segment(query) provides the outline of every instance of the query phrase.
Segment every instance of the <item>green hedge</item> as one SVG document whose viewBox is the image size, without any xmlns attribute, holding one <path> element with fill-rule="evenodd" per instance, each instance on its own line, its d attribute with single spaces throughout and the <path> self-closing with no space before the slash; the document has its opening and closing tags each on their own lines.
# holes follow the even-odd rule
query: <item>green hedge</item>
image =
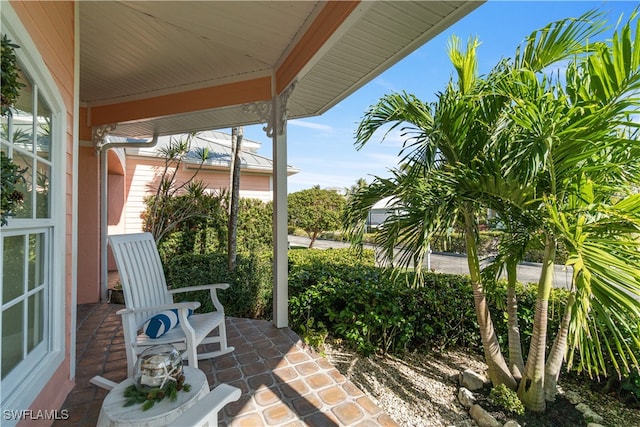
<svg viewBox="0 0 640 427">
<path fill-rule="evenodd" d="M 219 298 L 225 309 L 226 315 L 236 317 L 269 319 L 272 315 L 272 275 L 271 270 L 272 258 L 270 250 L 251 254 L 239 254 L 237 258 L 237 266 L 234 272 L 230 273 L 227 268 L 227 254 L 212 253 L 202 254 L 188 254 L 174 257 L 165 262 L 165 272 L 168 283 L 177 288 L 215 283 L 227 283 L 231 285 L 229 289 L 218 292 Z M 198 292 L 176 294 L 176 300 L 195 300 L 201 302 L 202 306 L 199 310 L 205 312 L 213 310 L 208 290 Z"/>
<path fill-rule="evenodd" d="M 289 284 L 290 294 L 290 316 L 292 328 L 313 342 L 319 337 L 330 335 L 343 340 L 365 354 L 377 351 L 398 351 L 417 348 L 440 349 L 455 346 L 481 351 L 481 343 L 474 308 L 471 286 L 467 277 L 432 273 L 425 275 L 424 286 L 417 288 L 408 285 L 414 280 L 413 272 L 393 276 L 374 265 L 372 251 L 366 251 L 364 260 L 349 250 L 336 249 L 330 251 L 314 250 L 291 251 Z M 492 314 L 501 345 L 507 349 L 507 317 L 503 308 L 506 297 L 506 287 L 503 281 L 487 287 L 487 297 L 492 303 Z M 536 286 L 518 286 L 518 295 L 523 347 L 528 348 L 535 309 Z M 549 330 L 553 336 L 558 327 L 566 291 L 552 292 Z"/>
<path fill-rule="evenodd" d="M 470 281 L 464 276 L 431 273 L 425 274 L 424 285 L 418 288 L 412 287 L 413 272 L 392 276 L 390 272 L 375 266 L 374 251 L 366 250 L 360 254 L 350 249 L 309 250 L 289 250 L 289 306 L 291 327 L 308 340 L 317 344 L 327 335 L 342 339 L 365 354 L 380 351 L 390 352 L 416 348 L 437 349 L 460 347 L 480 351 L 481 346 Z M 172 258 L 165 263 L 167 279 L 175 288 L 221 282 L 231 283 L 230 289 L 218 293 L 228 316 L 269 319 L 272 315 L 272 251 L 263 251 L 251 255 L 239 254 L 236 272 L 228 273 L 226 255 L 217 253 L 180 255 Z M 485 286 L 500 344 L 507 349 L 507 320 L 504 304 L 506 300 L 506 288 L 503 281 Z M 524 350 L 528 349 L 535 310 L 536 286 L 517 286 L 521 332 Z M 551 293 L 549 331 L 553 335 L 557 329 L 567 292 L 558 290 Z M 212 310 L 208 292 L 198 292 L 194 295 L 178 294 L 177 298 L 201 301 L 203 312 Z"/>
<path fill-rule="evenodd" d="M 203 203 L 201 216 L 182 222 L 159 242 L 158 247 L 161 258 L 165 263 L 170 262 L 172 258 L 186 254 L 222 253 L 227 251 L 228 227 L 228 215 L 226 206 L 227 200 L 218 196 L 206 196 Z M 256 199 L 240 198 L 237 237 L 238 252 L 259 252 L 271 249 L 273 240 L 272 229 L 273 207 L 271 202 L 266 203 Z M 172 203 L 178 206 L 184 203 L 192 203 L 191 199 L 181 196 L 171 198 Z M 149 209 L 144 213 L 145 221 L 148 221 Z M 147 207 L 154 199 L 146 199 Z"/>
<path fill-rule="evenodd" d="M 375 266 L 374 251 L 366 250 L 361 254 L 350 249 L 306 250 L 289 250 L 289 306 L 291 327 L 311 344 L 319 346 L 328 335 L 338 338 L 364 354 L 375 352 L 400 352 L 404 350 L 462 348 L 481 353 L 481 342 L 474 307 L 472 291 L 468 276 L 426 273 L 423 287 L 413 287 L 414 273 L 394 274 Z M 239 254 L 236 272 L 230 274 L 227 270 L 227 255 L 215 253 L 182 255 L 170 258 L 165 264 L 167 279 L 175 288 L 221 282 L 231 283 L 230 289 L 218 293 L 228 316 L 269 319 L 272 315 L 272 251 L 262 251 L 251 255 Z M 485 289 L 494 325 L 503 351 L 507 354 L 506 282 L 485 283 Z M 535 312 L 536 285 L 517 285 L 519 323 L 524 354 L 528 351 Z M 551 342 L 557 331 L 568 294 L 565 290 L 554 290 L 550 295 L 548 330 Z M 194 295 L 179 294 L 182 298 L 201 301 L 203 311 L 212 310 L 208 292 L 199 292 Z M 625 386 L 633 386 L 628 378 Z"/>
</svg>

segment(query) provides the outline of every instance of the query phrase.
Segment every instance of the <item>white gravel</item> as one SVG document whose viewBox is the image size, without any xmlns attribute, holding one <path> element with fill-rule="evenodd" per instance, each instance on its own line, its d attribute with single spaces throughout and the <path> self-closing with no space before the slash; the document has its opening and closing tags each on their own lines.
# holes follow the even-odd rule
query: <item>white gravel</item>
<svg viewBox="0 0 640 427">
<path fill-rule="evenodd" d="M 341 373 L 347 377 L 366 394 L 393 419 L 402 426 L 439 426 L 476 427 L 467 412 L 457 400 L 457 384 L 453 377 L 468 367 L 480 373 L 486 370 L 486 365 L 477 358 L 460 352 L 437 353 L 428 355 L 415 352 L 403 355 L 402 359 L 387 355 L 375 355 L 365 358 L 343 348 L 338 344 L 332 343 L 325 346 L 325 353 L 328 359 Z"/>
<path fill-rule="evenodd" d="M 327 342 L 323 350 L 328 360 L 366 394 L 395 421 L 402 426 L 414 426 L 477 427 L 457 398 L 457 375 L 468 368 L 480 373 L 486 371 L 487 367 L 480 357 L 473 354 L 460 351 L 452 351 L 425 354 L 418 352 L 406 353 L 400 358 L 387 355 L 375 355 L 365 358 L 343 348 L 339 342 Z M 560 382 L 563 390 L 576 394 L 605 419 L 603 426 L 640 426 L 640 410 L 628 408 L 614 397 L 591 391 L 588 379 L 578 380 L 566 378 Z"/>
</svg>

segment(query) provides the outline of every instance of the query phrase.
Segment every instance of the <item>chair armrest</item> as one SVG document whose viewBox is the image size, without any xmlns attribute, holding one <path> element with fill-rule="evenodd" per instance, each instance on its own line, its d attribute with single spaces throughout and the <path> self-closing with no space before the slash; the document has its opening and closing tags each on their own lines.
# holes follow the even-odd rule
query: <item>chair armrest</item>
<svg viewBox="0 0 640 427">
<path fill-rule="evenodd" d="M 228 289 L 230 285 L 227 283 L 219 283 L 215 284 L 199 285 L 197 286 L 183 287 L 169 290 L 169 293 L 174 294 L 176 293 L 187 292 L 205 290 L 210 290 L 219 289 L 223 290 Z"/>
<path fill-rule="evenodd" d="M 195 286 L 172 289 L 168 291 L 172 294 L 186 292 L 205 290 L 209 290 L 211 299 L 213 304 L 217 311 L 224 313 L 224 309 L 218 298 L 217 293 L 218 289 L 224 290 L 229 288 L 231 284 L 225 283 L 219 283 L 217 284 L 212 284 Z"/>
<path fill-rule="evenodd" d="M 132 314 L 142 312 L 159 312 L 171 309 L 185 310 L 188 309 L 195 310 L 201 306 L 200 302 L 194 301 L 189 302 L 183 302 L 168 304 L 161 305 L 148 307 L 128 308 L 121 309 L 116 312 L 117 315 Z"/>
<path fill-rule="evenodd" d="M 221 384 L 203 397 L 170 424 L 175 425 L 203 426 L 206 425 L 213 426 L 218 424 L 218 414 L 226 404 L 238 400 L 242 394 L 239 388 L 225 384 Z"/>
</svg>

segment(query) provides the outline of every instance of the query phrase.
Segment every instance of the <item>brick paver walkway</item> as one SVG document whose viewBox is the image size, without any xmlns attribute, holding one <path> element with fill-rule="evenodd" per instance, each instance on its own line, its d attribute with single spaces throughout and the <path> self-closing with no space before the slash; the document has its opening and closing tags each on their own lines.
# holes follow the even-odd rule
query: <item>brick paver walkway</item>
<svg viewBox="0 0 640 427">
<path fill-rule="evenodd" d="M 199 368 L 205 372 L 211 389 L 222 382 L 241 388 L 242 392 L 240 400 L 227 405 L 220 414 L 220 426 L 397 426 L 397 424 L 323 357 L 303 344 L 297 335 L 288 328 L 276 329 L 271 322 L 227 317 L 228 344 L 235 347 L 235 352 L 214 359 L 199 361 Z M 120 318 L 114 313 L 123 306 L 115 304 L 88 304 L 78 306 L 77 331 L 77 360 L 76 385 L 62 407 L 69 410 L 70 420 L 56 422 L 53 426 L 95 426 L 102 401 L 108 392 L 88 383 L 95 374 L 117 382 L 126 379 L 126 360 Z"/>
</svg>

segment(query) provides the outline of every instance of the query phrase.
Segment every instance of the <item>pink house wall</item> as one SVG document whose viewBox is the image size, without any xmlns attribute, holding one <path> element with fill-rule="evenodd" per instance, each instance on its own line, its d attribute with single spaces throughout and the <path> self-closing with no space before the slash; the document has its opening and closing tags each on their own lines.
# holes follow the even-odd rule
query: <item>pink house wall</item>
<svg viewBox="0 0 640 427">
<path fill-rule="evenodd" d="M 78 187 L 79 192 L 78 215 L 78 275 L 77 298 L 78 304 L 100 302 L 100 160 L 94 146 L 80 146 L 79 153 Z M 108 234 L 134 233 L 142 231 L 143 224 L 141 216 L 145 209 L 144 198 L 154 193 L 162 163 L 160 159 L 138 156 L 129 156 L 124 159 L 110 149 L 108 159 L 108 185 L 107 216 Z M 270 174 L 245 173 L 241 177 L 241 194 L 245 197 L 271 198 L 271 181 Z M 210 189 L 228 188 L 229 184 L 229 172 L 224 170 L 203 170 L 197 175 Z M 194 170 L 181 170 L 177 175 L 178 182 L 185 182 L 192 174 Z M 109 271 L 117 269 L 110 250 L 107 255 L 107 267 Z"/>
<path fill-rule="evenodd" d="M 61 407 L 66 397 L 74 385 L 74 380 L 71 376 L 71 365 L 72 314 L 76 309 L 73 303 L 72 263 L 74 238 L 73 233 L 73 174 L 74 137 L 73 133 L 74 105 L 74 96 L 75 6 L 74 2 L 23 2 L 11 1 L 12 6 L 37 48 L 45 64 L 57 85 L 62 96 L 66 111 L 66 192 L 65 196 L 66 216 L 66 233 L 65 254 L 61 260 L 65 265 L 65 342 L 64 349 L 65 359 L 32 404 L 30 410 L 48 410 Z M 41 425 L 49 425 L 52 421 L 44 421 Z M 27 421 L 22 421 L 20 425 L 27 425 Z M 29 425 L 36 424 L 30 421 Z"/>
<path fill-rule="evenodd" d="M 141 231 L 143 224 L 141 216 L 145 209 L 144 198 L 155 193 L 156 188 L 163 165 L 162 160 L 148 157 L 134 156 L 128 156 L 126 162 L 125 191 L 126 202 L 124 214 L 122 219 L 124 232 L 131 233 Z M 258 174 L 246 172 L 241 174 L 240 187 L 242 197 L 255 197 L 259 194 L 271 199 L 270 174 Z M 220 170 L 202 169 L 196 178 L 203 181 L 208 188 L 216 190 L 223 188 L 229 188 L 229 170 Z M 192 169 L 181 169 L 177 175 L 177 182 L 184 182 L 190 178 L 195 171 Z"/>
<path fill-rule="evenodd" d="M 79 151 L 78 190 L 78 259 L 77 301 L 79 304 L 100 302 L 100 196 L 99 158 L 94 147 L 88 146 L 80 146 Z"/>
</svg>

